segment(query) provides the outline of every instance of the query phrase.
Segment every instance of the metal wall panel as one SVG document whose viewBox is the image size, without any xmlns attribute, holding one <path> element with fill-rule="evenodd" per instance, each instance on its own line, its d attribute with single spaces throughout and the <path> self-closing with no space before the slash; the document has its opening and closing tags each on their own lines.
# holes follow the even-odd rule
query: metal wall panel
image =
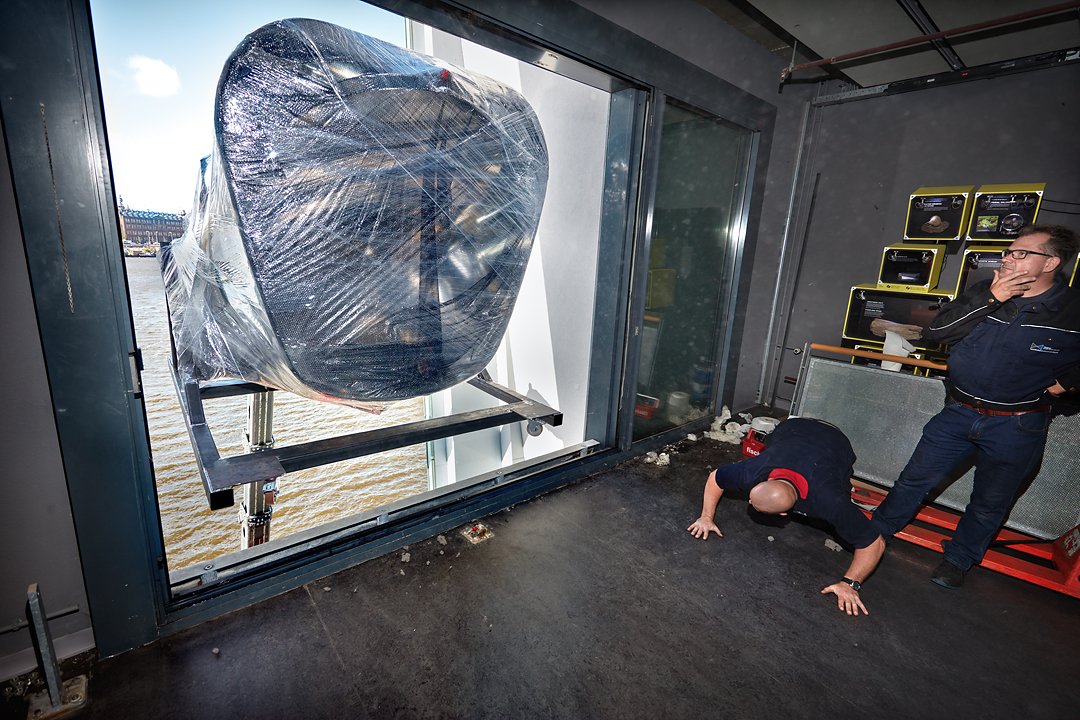
<svg viewBox="0 0 1080 720">
<path fill-rule="evenodd" d="M 943 407 L 945 392 L 941 379 L 897 373 L 812 356 L 808 361 L 800 378 L 796 409 L 798 415 L 829 420 L 847 434 L 857 455 L 855 476 L 891 488 L 921 437 L 922 426 Z M 1080 522 L 1080 455 L 1076 449 L 1080 431 L 1080 414 L 1069 417 L 1058 416 L 1053 419 L 1040 472 L 1016 502 L 1006 524 L 1009 528 L 1047 539 L 1059 537 Z M 963 476 L 944 487 L 935 502 L 962 512 L 970 496 L 974 473 L 970 468 Z"/>
</svg>

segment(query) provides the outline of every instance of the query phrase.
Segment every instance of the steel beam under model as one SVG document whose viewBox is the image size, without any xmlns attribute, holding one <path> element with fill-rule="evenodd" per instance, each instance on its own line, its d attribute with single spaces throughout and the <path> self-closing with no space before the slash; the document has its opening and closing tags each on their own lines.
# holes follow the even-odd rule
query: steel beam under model
<svg viewBox="0 0 1080 720">
<path fill-rule="evenodd" d="M 546 424 L 554 427 L 562 424 L 563 413 L 491 381 L 485 372 L 468 381 L 472 386 L 507 404 L 452 415 L 281 447 L 274 447 L 230 457 L 222 458 L 206 420 L 203 400 L 271 390 L 259 384 L 233 381 L 205 382 L 183 378 L 174 364 L 172 370 L 185 422 L 211 510 L 227 508 L 235 504 L 233 487 L 272 480 L 287 473 L 516 422 L 527 422 L 529 434 L 538 435 Z"/>
</svg>

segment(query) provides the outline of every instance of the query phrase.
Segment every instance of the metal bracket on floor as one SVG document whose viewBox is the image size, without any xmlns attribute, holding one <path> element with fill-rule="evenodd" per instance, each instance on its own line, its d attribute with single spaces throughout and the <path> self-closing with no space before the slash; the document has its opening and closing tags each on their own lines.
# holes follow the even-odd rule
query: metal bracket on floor
<svg viewBox="0 0 1080 720">
<path fill-rule="evenodd" d="M 36 582 L 28 587 L 27 613 L 40 672 L 46 681 L 47 690 L 29 696 L 28 720 L 55 720 L 72 716 L 88 704 L 88 679 L 86 675 L 81 675 L 66 681 L 62 680 L 48 622 L 39 588 Z"/>
<path fill-rule="evenodd" d="M 979 566 L 1080 599 L 1080 524 L 1056 539 L 1046 540 L 1005 529 L 998 532 Z M 898 538 L 942 553 L 942 541 L 950 539 L 961 517 L 959 513 L 929 506 L 922 506 L 915 519 L 928 526 L 909 524 L 896 534 Z M 852 490 L 852 500 L 870 517 L 870 509 L 879 505 L 887 494 L 859 483 Z M 999 548 L 1011 548 L 1014 553 L 1008 553 Z"/>
<path fill-rule="evenodd" d="M 234 505 L 234 487 L 273 480 L 287 473 L 512 423 L 525 421 L 530 435 L 538 435 L 546 424 L 555 427 L 562 424 L 563 416 L 561 412 L 491 381 L 486 371 L 469 380 L 469 384 L 506 404 L 452 415 L 281 447 L 270 447 L 254 452 L 222 458 L 206 421 L 203 400 L 267 392 L 272 389 L 255 383 L 236 381 L 202 382 L 181 376 L 174 361 L 171 368 L 186 425 L 211 510 L 222 509 Z"/>
</svg>

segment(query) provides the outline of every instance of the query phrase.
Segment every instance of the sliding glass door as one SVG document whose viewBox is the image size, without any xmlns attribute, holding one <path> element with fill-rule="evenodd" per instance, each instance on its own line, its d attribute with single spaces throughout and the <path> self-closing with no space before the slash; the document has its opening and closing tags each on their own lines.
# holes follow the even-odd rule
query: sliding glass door
<svg viewBox="0 0 1080 720">
<path fill-rule="evenodd" d="M 715 413 L 719 359 L 722 355 L 726 287 L 730 287 L 732 260 L 741 242 L 743 214 L 752 132 L 714 116 L 668 101 L 663 108 L 659 163 L 649 246 L 633 436 L 635 441 Z"/>
</svg>

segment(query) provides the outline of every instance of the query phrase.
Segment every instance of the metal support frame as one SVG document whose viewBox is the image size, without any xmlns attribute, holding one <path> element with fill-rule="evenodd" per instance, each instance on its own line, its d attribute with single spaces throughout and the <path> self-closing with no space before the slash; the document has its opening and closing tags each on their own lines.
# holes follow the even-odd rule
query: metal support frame
<svg viewBox="0 0 1080 720">
<path fill-rule="evenodd" d="M 39 669 L 45 680 L 47 689 L 30 697 L 27 717 L 36 720 L 49 720 L 73 715 L 87 705 L 88 677 L 82 674 L 65 682 L 62 679 L 43 601 L 38 584 L 29 585 L 27 592 L 27 613 Z"/>
<path fill-rule="evenodd" d="M 1005 529 L 997 533 L 979 566 L 1080 599 L 1080 524 L 1056 539 L 1046 540 Z M 912 522 L 896 533 L 895 537 L 938 552 L 943 552 L 941 542 L 950 539 L 962 514 L 934 507 L 922 506 L 914 519 L 933 527 L 925 527 Z M 852 499 L 870 516 L 869 507 L 875 507 L 883 501 L 887 493 L 859 485 L 852 488 Z M 1009 553 L 997 548 L 1010 548 L 1016 553 Z"/>
<path fill-rule="evenodd" d="M 276 479 L 260 480 L 244 485 L 242 505 L 238 514 L 241 527 L 241 549 L 247 549 L 270 540 L 270 525 L 277 485 Z M 247 439 L 249 452 L 260 452 L 272 448 L 274 444 L 273 431 L 273 390 L 260 390 L 249 395 Z"/>
<path fill-rule="evenodd" d="M 174 361 L 171 368 L 183 414 L 211 510 L 229 507 L 235 503 L 233 487 L 270 482 L 287 473 L 516 422 L 527 422 L 529 434 L 538 435 L 545 423 L 554 427 L 562 424 L 563 416 L 559 411 L 491 381 L 486 371 L 468 381 L 470 385 L 507 404 L 436 418 L 281 447 L 269 447 L 253 452 L 222 459 L 206 420 L 203 404 L 204 399 L 267 392 L 271 389 L 255 383 L 232 381 L 203 382 L 185 377 Z"/>
</svg>

